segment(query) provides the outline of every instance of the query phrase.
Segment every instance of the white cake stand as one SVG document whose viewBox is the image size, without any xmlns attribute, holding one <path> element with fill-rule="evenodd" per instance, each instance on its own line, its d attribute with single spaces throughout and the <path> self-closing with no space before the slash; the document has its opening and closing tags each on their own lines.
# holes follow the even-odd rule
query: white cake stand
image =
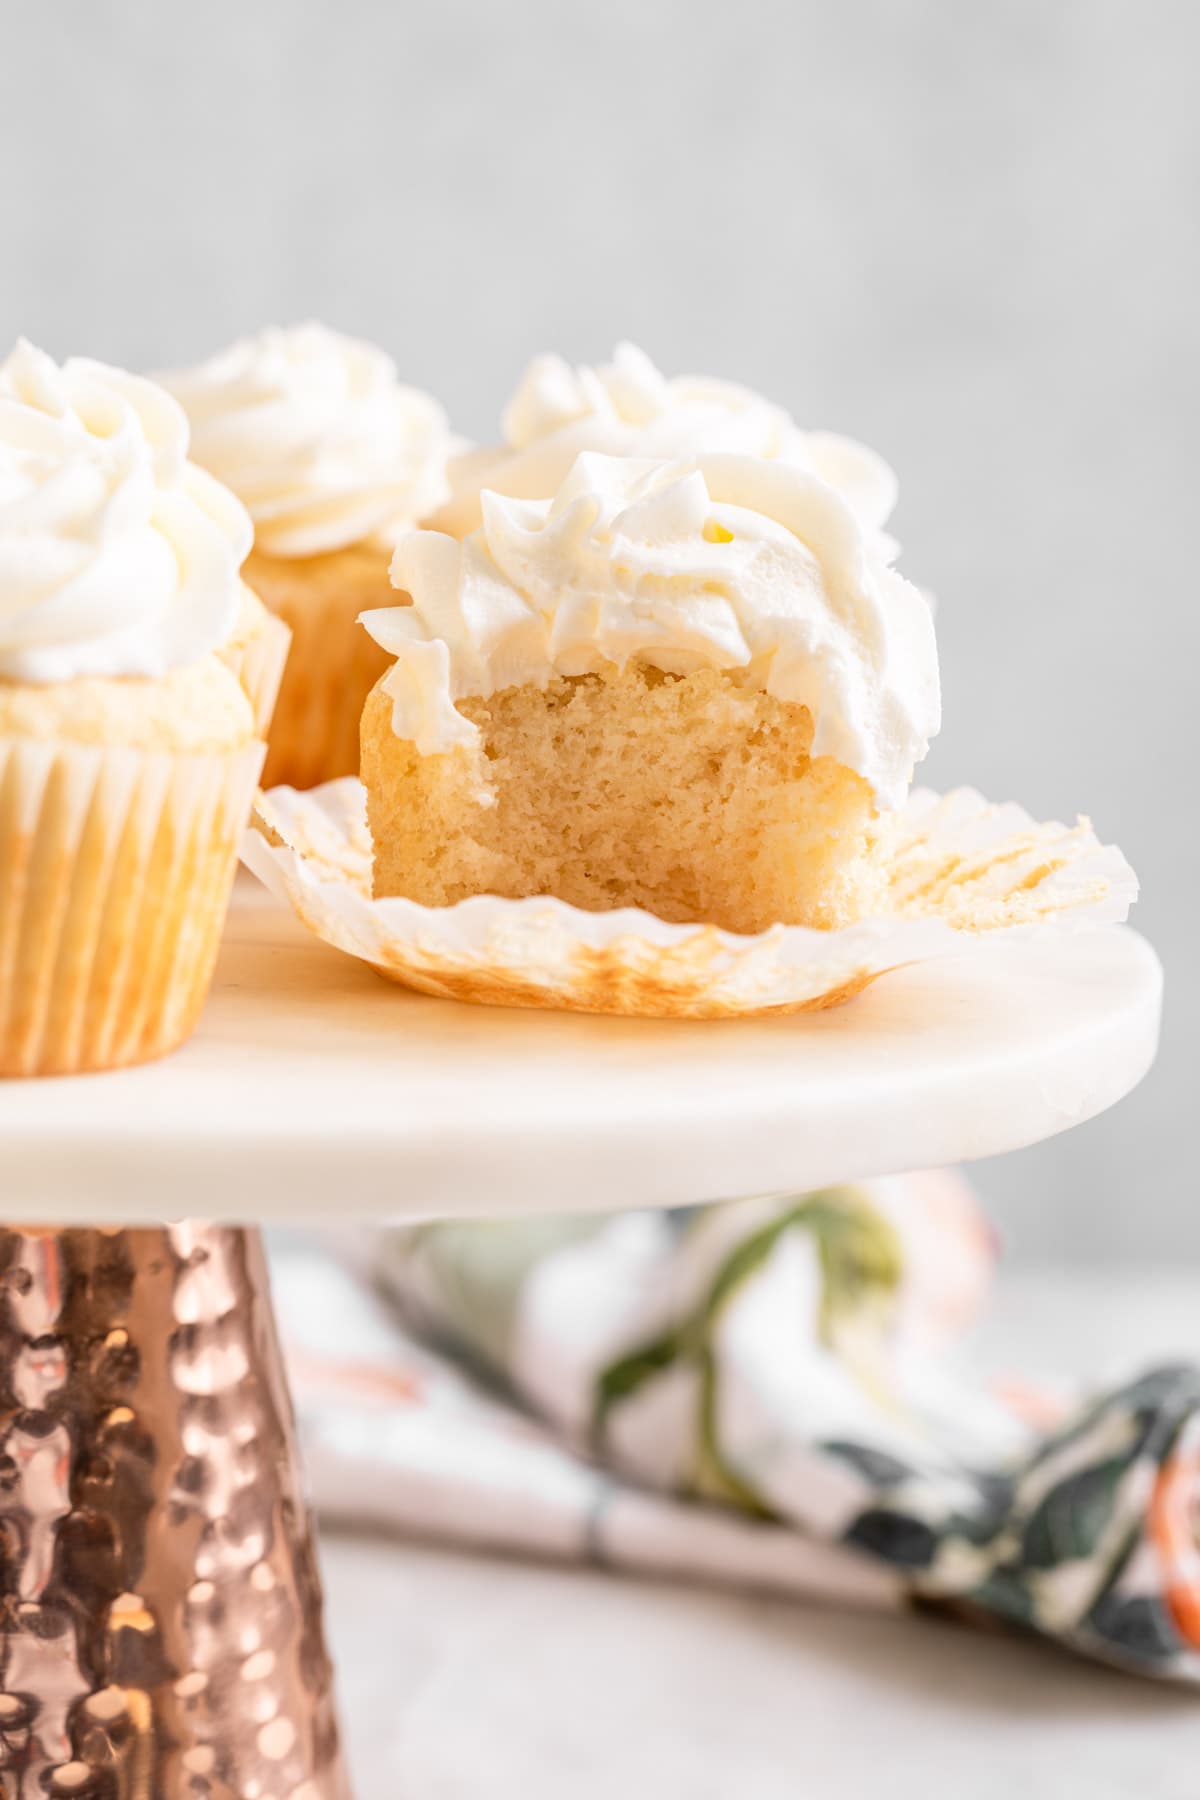
<svg viewBox="0 0 1200 1800">
<path fill-rule="evenodd" d="M 131 1072 L 0 1085 L 0 1184 L 7 1216 L 31 1222 L 0 1232 L 0 1366 L 6 1391 L 0 1510 L 5 1546 L 0 1794 L 94 1796 L 96 1800 L 341 1800 L 345 1793 L 313 1552 L 258 1234 L 235 1221 L 390 1218 L 678 1204 L 790 1190 L 1000 1153 L 1070 1128 L 1120 1100 L 1148 1070 L 1157 1043 L 1162 973 L 1151 949 L 1126 927 L 1037 935 L 891 974 L 840 1010 L 765 1021 L 661 1022 L 471 1008 L 406 993 L 307 936 L 260 888 L 239 885 L 212 997 L 192 1043 L 169 1060 Z"/>
</svg>

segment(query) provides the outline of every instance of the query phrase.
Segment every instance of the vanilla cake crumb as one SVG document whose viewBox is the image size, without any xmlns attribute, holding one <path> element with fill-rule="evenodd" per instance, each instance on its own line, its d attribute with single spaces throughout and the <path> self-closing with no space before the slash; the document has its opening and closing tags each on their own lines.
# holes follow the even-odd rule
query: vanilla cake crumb
<svg viewBox="0 0 1200 1800">
<path fill-rule="evenodd" d="M 392 703 L 377 684 L 362 716 L 362 770 L 374 848 L 374 892 L 442 906 L 481 892 L 512 898 L 549 894 L 589 911 L 638 906 L 670 922 L 704 922 L 748 934 L 777 923 L 835 927 L 873 910 L 884 891 L 883 832 L 868 783 L 830 757 L 810 758 L 814 722 L 806 707 L 769 696 L 743 671 L 700 670 L 680 677 L 634 663 L 578 677 L 555 677 L 544 689 L 531 683 L 456 703 L 478 730 L 476 741 L 426 756 L 392 730 Z"/>
</svg>

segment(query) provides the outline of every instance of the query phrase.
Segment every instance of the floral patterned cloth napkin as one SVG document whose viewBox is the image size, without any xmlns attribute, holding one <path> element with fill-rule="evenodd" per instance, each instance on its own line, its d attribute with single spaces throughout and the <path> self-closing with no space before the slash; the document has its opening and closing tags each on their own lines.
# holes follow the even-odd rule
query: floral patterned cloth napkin
<svg viewBox="0 0 1200 1800">
<path fill-rule="evenodd" d="M 894 1607 L 918 1601 L 1032 1630 L 1092 1656 L 1152 1675 L 1200 1680 L 1200 1369 L 1160 1367 L 1117 1389 L 1065 1408 L 1043 1395 L 1002 1399 L 956 1372 L 951 1340 L 982 1300 L 993 1257 L 991 1237 L 964 1182 L 943 1172 L 673 1213 L 439 1224 L 384 1233 L 358 1268 L 293 1242 L 276 1259 L 276 1279 L 315 1497 L 325 1513 L 490 1547 L 789 1591 L 846 1604 Z"/>
</svg>

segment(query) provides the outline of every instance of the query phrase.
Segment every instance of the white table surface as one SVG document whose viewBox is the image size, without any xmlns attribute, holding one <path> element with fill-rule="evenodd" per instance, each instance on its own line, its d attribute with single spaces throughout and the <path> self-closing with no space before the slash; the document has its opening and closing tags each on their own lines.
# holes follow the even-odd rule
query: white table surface
<svg viewBox="0 0 1200 1800">
<path fill-rule="evenodd" d="M 253 880 L 239 882 L 212 994 L 193 1039 L 173 1057 L 129 1071 L 0 1085 L 0 1194 L 9 1217 L 60 1222 L 193 1216 L 292 1221 L 423 1213 L 611 1208 L 616 1193 L 639 1205 L 669 1205 L 791 1189 L 998 1154 L 1064 1130 L 1112 1105 L 1143 1077 L 1157 1046 L 1162 973 L 1152 950 L 1129 928 L 1095 927 L 1038 936 L 892 972 L 846 1006 L 819 1013 L 759 1020 L 692 1022 L 610 1018 L 470 1006 L 409 993 L 313 938 Z"/>
<path fill-rule="evenodd" d="M 362 1800 L 808 1800 L 1173 1800 L 1192 1800 L 1200 1790 L 1200 1695 L 1121 1676 L 1044 1647 L 929 1620 L 840 1613 L 797 1604 L 470 1557 L 395 1542 L 328 1536 L 322 1553 L 351 1759 Z M 1118 1374 L 1157 1356 L 1200 1355 L 1199 1272 L 1101 1278 L 1050 1273 L 1009 1279 L 973 1351 L 985 1368 Z"/>
</svg>

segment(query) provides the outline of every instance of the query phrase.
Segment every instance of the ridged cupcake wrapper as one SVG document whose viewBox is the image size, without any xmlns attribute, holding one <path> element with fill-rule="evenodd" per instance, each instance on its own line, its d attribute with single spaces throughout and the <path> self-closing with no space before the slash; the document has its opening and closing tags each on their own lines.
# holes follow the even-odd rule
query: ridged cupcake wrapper
<svg viewBox="0 0 1200 1800">
<path fill-rule="evenodd" d="M 1037 824 L 1017 806 L 994 806 L 965 788 L 943 797 L 919 790 L 898 820 L 890 912 L 832 931 L 780 926 L 751 937 L 703 926 L 668 924 L 639 909 L 589 913 L 554 899 L 474 897 L 445 908 L 428 908 L 403 898 L 371 898 L 371 849 L 362 784 L 350 778 L 304 793 L 280 787 L 261 797 L 241 851 L 246 864 L 316 935 L 402 984 L 436 995 L 486 1003 L 653 1016 L 729 1017 L 839 1005 L 890 969 L 943 956 L 967 954 L 1000 937 L 1123 921 L 1137 893 L 1137 879 L 1118 849 L 1102 846 L 1084 821 L 1072 828 Z"/>
<path fill-rule="evenodd" d="M 271 723 L 267 760 L 263 775 L 264 786 L 286 783 L 303 788 L 357 772 L 359 765 L 359 730 L 363 706 L 371 689 L 391 660 L 357 623 L 358 601 L 354 597 L 349 607 L 343 590 L 314 590 L 301 605 L 286 603 L 278 613 L 291 630 L 291 645 Z M 264 591 L 265 601 L 275 606 L 275 597 Z"/>
<path fill-rule="evenodd" d="M 283 619 L 268 614 L 252 634 L 220 652 L 221 659 L 236 677 L 250 700 L 257 734 L 265 739 L 275 710 L 292 635 Z"/>
<path fill-rule="evenodd" d="M 0 738 L 0 1076 L 82 1072 L 145 1060 L 173 1049 L 189 1033 L 209 986 L 242 834 L 263 755 L 261 742 L 226 754 L 182 754 Z"/>
</svg>

